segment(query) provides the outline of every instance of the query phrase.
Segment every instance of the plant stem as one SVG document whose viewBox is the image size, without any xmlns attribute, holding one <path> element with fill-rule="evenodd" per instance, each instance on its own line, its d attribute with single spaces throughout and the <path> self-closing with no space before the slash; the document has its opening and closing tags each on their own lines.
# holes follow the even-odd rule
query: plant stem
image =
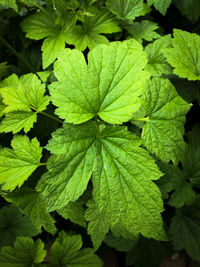
<svg viewBox="0 0 200 267">
<path fill-rule="evenodd" d="M 21 54 L 16 51 L 3 37 L 3 36 L 0 35 L 0 40 L 4 46 L 8 48 L 11 52 L 14 55 L 25 65 L 26 65 L 27 68 L 33 73 L 37 75 L 36 71 L 34 69 L 21 55 Z"/>
<path fill-rule="evenodd" d="M 149 120 L 149 117 L 146 117 L 142 118 L 135 118 L 131 120 L 133 121 L 138 121 L 145 122 Z"/>
<path fill-rule="evenodd" d="M 63 124 L 63 121 L 45 112 L 40 111 L 36 111 L 39 113 L 43 115 L 56 121 Z"/>
</svg>

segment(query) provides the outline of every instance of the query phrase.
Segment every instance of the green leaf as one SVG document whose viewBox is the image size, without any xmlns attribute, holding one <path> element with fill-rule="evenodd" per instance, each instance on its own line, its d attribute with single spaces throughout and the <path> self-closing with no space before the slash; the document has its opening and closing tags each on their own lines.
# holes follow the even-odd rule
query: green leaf
<svg viewBox="0 0 200 267">
<path fill-rule="evenodd" d="M 127 30 L 129 34 L 131 34 L 132 37 L 138 41 L 146 40 L 147 41 L 152 41 L 153 39 L 157 39 L 161 36 L 154 30 L 158 29 L 158 24 L 151 21 L 145 20 L 140 21 L 142 22 L 134 22 L 126 27 Z"/>
<path fill-rule="evenodd" d="M 39 144 L 38 140 L 35 138 L 30 141 L 27 136 L 15 135 L 11 143 L 13 149 L 5 148 L 0 149 L 0 183 L 3 183 L 2 190 L 8 190 L 13 191 L 17 186 L 20 187 L 36 169 L 40 165 L 40 161 L 42 154 L 42 149 Z"/>
<path fill-rule="evenodd" d="M 94 254 L 94 250 L 89 248 L 81 249 L 82 245 L 82 240 L 80 235 L 74 235 L 70 236 L 68 235 L 63 231 L 61 232 L 60 232 L 58 237 L 54 243 L 51 248 L 50 261 L 49 267 L 54 267 L 65 266 L 72 267 L 76 266 L 87 267 L 100 267 L 102 266 L 102 262 L 98 257 L 98 256 Z"/>
<path fill-rule="evenodd" d="M 61 209 L 59 209 L 57 210 L 58 214 L 62 216 L 65 220 L 70 219 L 70 221 L 83 227 L 86 227 L 86 222 L 84 216 L 84 209 L 81 204 L 77 201 L 73 202 L 69 202 L 66 206 Z"/>
<path fill-rule="evenodd" d="M 18 7 L 16 3 L 16 0 L 0 0 L 0 5 L 2 5 L 6 7 L 7 8 L 11 8 L 15 11 L 18 12 Z"/>
<path fill-rule="evenodd" d="M 174 74 L 178 75 L 179 77 L 186 78 L 189 80 L 200 80 L 200 64 L 198 59 L 200 55 L 200 36 L 196 34 L 176 29 L 174 29 L 174 37 L 172 41 L 173 48 L 168 48 L 163 50 L 163 52 L 167 60 L 171 65 L 174 69 Z"/>
<path fill-rule="evenodd" d="M 15 205 L 26 215 L 30 217 L 32 221 L 39 230 L 40 230 L 42 226 L 43 226 L 46 231 L 52 234 L 55 234 L 57 230 L 55 226 L 54 225 L 55 221 L 47 211 L 47 209 L 43 199 L 39 192 L 27 187 L 24 187 L 14 192 L 8 193 L 4 196 L 7 201 L 11 202 Z"/>
<path fill-rule="evenodd" d="M 98 44 L 109 44 L 109 43 L 108 39 L 100 34 L 109 34 L 121 31 L 117 21 L 112 14 L 106 10 L 98 9 L 94 7 L 92 7 L 87 10 L 93 15 L 91 16 L 86 16 L 82 24 L 83 25 L 76 25 L 71 28 L 67 33 L 66 35 L 66 39 L 67 43 L 74 45 L 79 50 L 83 51 L 88 47 L 90 48 L 88 49 L 92 49 Z"/>
<path fill-rule="evenodd" d="M 53 134 L 51 139 L 46 147 L 52 154 L 58 155 L 57 159 L 52 163 L 48 164 L 48 171 L 42 178 L 37 187 L 41 190 L 50 211 L 63 208 L 71 201 L 75 201 L 82 195 L 86 188 L 93 169 L 93 148 L 92 146 L 95 140 L 97 132 L 94 122 L 90 122 L 77 126 L 64 124 L 63 128 L 57 130 Z"/>
<path fill-rule="evenodd" d="M 60 51 L 65 47 L 66 35 L 65 31 L 63 27 L 61 27 L 55 23 L 57 18 L 56 15 L 48 10 L 48 14 L 43 12 L 40 12 L 30 16 L 27 18 L 20 24 L 23 31 L 26 32 L 26 37 L 31 39 L 38 40 L 45 38 L 46 38 L 43 43 L 42 48 L 43 69 L 45 69 L 52 63 L 53 63 L 59 54 Z"/>
<path fill-rule="evenodd" d="M 46 69 L 49 65 L 55 61 L 59 54 L 61 50 L 65 48 L 65 40 L 66 38 L 63 32 L 61 32 L 56 35 L 57 36 L 50 37 L 45 39 L 42 46 L 42 55 L 43 69 Z M 49 52 L 50 51 L 52 52 Z"/>
<path fill-rule="evenodd" d="M 164 179 L 173 185 L 170 189 L 170 191 L 174 190 L 170 197 L 170 199 L 168 202 L 169 205 L 179 208 L 185 205 L 191 205 L 194 201 L 196 198 L 196 194 L 193 190 L 190 183 L 187 181 L 187 177 L 184 172 L 177 167 L 170 164 L 170 165 L 165 166 L 165 164 L 161 164 L 161 170 L 166 173 L 165 174 L 160 180 Z"/>
<path fill-rule="evenodd" d="M 183 140 L 185 117 L 186 113 L 190 110 L 191 105 L 184 101 L 177 93 L 174 87 L 169 80 L 161 78 L 155 78 L 148 82 L 144 91 L 142 98 L 143 107 L 146 113 L 147 117 L 141 118 L 145 123 L 142 132 L 142 137 L 143 143 L 151 153 L 155 153 L 158 158 L 165 162 L 169 162 L 171 159 L 174 163 L 178 163 L 182 155 L 184 148 L 184 140 Z M 134 113 L 131 121 L 134 122 Z M 135 119 L 136 121 L 140 119 Z"/>
<path fill-rule="evenodd" d="M 49 103 L 49 96 L 44 96 L 45 90 L 45 84 L 42 84 L 35 74 L 29 74 L 22 76 L 19 80 L 15 73 L 8 78 L 3 81 L 3 85 L 0 89 L 0 93 L 3 98 L 3 103 L 5 104 L 5 108 L 3 109 L 5 117 L 0 126 L 0 132 L 7 132 L 11 131 L 14 133 L 16 133 L 23 129 L 27 133 L 33 126 L 33 125 L 37 120 L 37 112 L 43 111 Z M 36 112 L 31 111 L 34 109 Z"/>
<path fill-rule="evenodd" d="M 138 239 L 134 240 L 125 239 L 121 237 L 117 237 L 112 234 L 107 235 L 104 241 L 108 246 L 114 248 L 118 251 L 127 251 L 131 250 L 137 241 L 137 240 Z"/>
<path fill-rule="evenodd" d="M 39 232 L 36 228 L 32 222 L 29 217 L 23 215 L 17 208 L 13 206 L 7 207 L 6 206 L 0 209 L 0 247 L 3 246 L 12 245 L 14 242 L 17 236 L 26 236 L 31 237 L 36 235 L 40 233 Z"/>
<path fill-rule="evenodd" d="M 96 140 L 95 149 L 95 156 L 94 169 L 92 177 L 94 203 L 89 205 L 89 209 L 86 214 L 86 219 L 89 220 L 88 232 L 91 234 L 93 243 L 95 248 L 99 246 L 109 228 L 113 226 L 121 219 L 124 228 L 134 235 L 141 233 L 147 237 L 152 237 L 156 239 L 164 239 L 165 235 L 162 226 L 162 220 L 160 214 L 163 210 L 160 192 L 152 181 L 158 179 L 161 175 L 154 161 L 145 150 L 139 147 L 141 143 L 140 139 L 127 131 L 126 127 L 107 126 L 101 133 L 101 138 Z M 97 206 L 94 209 L 94 204 Z"/>
<path fill-rule="evenodd" d="M 164 16 L 166 14 L 167 10 L 170 5 L 172 1 L 173 0 L 147 0 L 148 7 L 149 6 L 151 6 L 153 4 L 156 9 Z"/>
<path fill-rule="evenodd" d="M 171 46 L 171 36 L 169 35 L 165 35 L 167 36 L 162 37 L 150 44 L 145 47 L 145 51 L 147 55 L 148 61 L 148 63 L 145 69 L 151 73 L 153 77 L 154 76 L 160 76 L 163 74 L 170 74 L 172 73 L 172 69 L 170 65 L 167 62 L 163 54 L 162 49 L 167 48 Z"/>
<path fill-rule="evenodd" d="M 174 0 L 174 3 L 176 6 L 181 12 L 181 13 L 187 17 L 187 19 L 194 23 L 199 19 L 200 15 L 200 2 L 197 0 L 184 0 L 178 1 L 180 0 Z"/>
<path fill-rule="evenodd" d="M 161 262 L 165 256 L 169 256 L 172 252 L 167 242 L 160 242 L 156 241 L 156 240 L 143 238 L 141 237 L 136 245 L 132 250 L 127 253 L 126 258 L 126 265 L 131 266 L 138 267 L 142 267 L 146 266 L 151 267 L 155 267 L 160 266 Z"/>
<path fill-rule="evenodd" d="M 0 252 L 0 267 L 10 267 L 8 266 L 16 267 L 20 267 L 35 266 L 43 261 L 46 254 L 46 252 L 44 249 L 44 244 L 41 240 L 37 240 L 34 244 L 34 242 L 31 238 L 27 237 L 17 237 L 17 238 L 13 247 L 3 247 Z"/>
<path fill-rule="evenodd" d="M 128 120 L 132 117 L 132 113 L 140 107 L 140 103 L 139 96 L 150 74 L 142 70 L 146 65 L 146 57 L 140 44 L 134 40 L 120 42 L 114 42 L 107 46 L 101 45 L 94 48 L 88 55 L 88 66 L 81 51 L 66 49 L 61 53 L 58 60 L 55 64 L 54 73 L 59 81 L 49 86 L 53 104 L 58 107 L 55 112 L 59 117 L 66 120 L 66 122 L 71 122 L 77 124 L 87 121 L 98 114 L 101 119 L 110 123 L 119 124 Z"/>
<path fill-rule="evenodd" d="M 110 11 L 118 17 L 118 18 L 123 19 L 127 19 L 131 20 L 137 18 L 135 17 L 143 15 L 144 8 L 142 0 L 107 0 L 106 3 Z"/>
<path fill-rule="evenodd" d="M 87 231 L 91 236 L 92 241 L 95 249 L 98 249 L 104 239 L 105 239 L 106 235 L 109 231 L 110 225 L 111 225 L 111 221 L 110 214 L 106 207 L 100 209 L 93 200 L 90 200 L 87 204 L 88 207 L 86 211 L 85 216 L 86 220 L 89 221 Z"/>
<path fill-rule="evenodd" d="M 183 209 L 178 209 L 175 216 L 173 217 L 172 222 L 170 226 L 170 234 L 172 238 L 173 245 L 176 250 L 180 250 L 185 249 L 188 254 L 191 258 L 200 262 L 200 253 L 199 255 L 200 247 L 200 238 L 199 234 L 200 230 L 200 216 L 199 212 L 200 206 L 200 199 L 198 198 L 195 203 L 191 206 L 182 208 Z"/>
<path fill-rule="evenodd" d="M 37 120 L 37 116 L 35 112 L 29 111 L 14 111 L 6 114 L 6 116 L 3 120 L 0 125 L 0 132 L 11 132 L 11 130 L 14 134 L 20 131 L 22 130 L 20 129 L 24 129 L 24 132 L 27 133 L 31 129 L 33 125 Z"/>
<path fill-rule="evenodd" d="M 35 40 L 39 40 L 44 38 L 53 36 L 57 36 L 58 32 L 60 32 L 59 26 L 57 26 L 55 25 L 56 15 L 52 12 L 49 11 L 49 15 L 43 12 L 39 12 L 35 14 L 30 16 L 22 21 L 20 25 L 22 29 L 26 34 L 26 37 Z"/>
</svg>

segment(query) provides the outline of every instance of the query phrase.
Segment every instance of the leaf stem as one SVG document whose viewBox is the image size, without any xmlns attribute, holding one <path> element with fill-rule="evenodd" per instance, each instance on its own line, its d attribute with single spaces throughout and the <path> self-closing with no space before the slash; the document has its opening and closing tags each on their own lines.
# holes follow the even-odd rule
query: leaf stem
<svg viewBox="0 0 200 267">
<path fill-rule="evenodd" d="M 146 117 L 142 118 L 136 118 L 132 119 L 132 121 L 136 121 L 147 122 L 149 119 L 149 117 Z"/>
<path fill-rule="evenodd" d="M 39 113 L 43 115 L 56 121 L 63 124 L 63 121 L 45 112 L 41 111 L 37 111 L 37 113 Z"/>
<path fill-rule="evenodd" d="M 11 51 L 11 53 L 17 57 L 30 71 L 38 76 L 36 72 L 32 66 L 21 56 L 21 54 L 16 51 L 3 37 L 3 36 L 0 35 L 0 42 Z"/>
</svg>

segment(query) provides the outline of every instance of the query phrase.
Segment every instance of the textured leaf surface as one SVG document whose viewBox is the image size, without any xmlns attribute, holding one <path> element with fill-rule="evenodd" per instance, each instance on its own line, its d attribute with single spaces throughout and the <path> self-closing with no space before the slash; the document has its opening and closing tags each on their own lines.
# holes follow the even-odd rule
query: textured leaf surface
<svg viewBox="0 0 200 267">
<path fill-rule="evenodd" d="M 36 235 L 40 233 L 39 232 L 34 225 L 28 216 L 23 216 L 23 215 L 16 207 L 12 206 L 8 207 L 4 206 L 4 207 L 0 209 L 0 247 L 3 246 L 12 245 L 14 242 L 17 236 L 27 236 L 31 237 Z"/>
<path fill-rule="evenodd" d="M 127 121 L 131 118 L 133 112 L 139 108 L 140 104 L 138 97 L 141 93 L 149 74 L 143 70 L 147 62 L 146 57 L 140 45 L 134 40 L 129 40 L 121 43 L 117 42 L 113 42 L 108 46 L 98 46 L 91 51 L 88 56 L 88 67 L 82 53 L 77 50 L 66 50 L 61 53 L 59 58 L 55 65 L 55 74 L 59 82 L 54 83 L 50 86 L 50 90 L 53 104 L 59 108 L 55 112 L 59 117 L 75 124 L 84 122 L 92 118 L 97 114 L 104 120 L 110 123 L 121 123 Z"/>
<path fill-rule="evenodd" d="M 125 127 L 119 127 L 107 126 L 101 133 L 101 139 L 96 141 L 96 146 L 95 165 L 92 178 L 93 186 L 93 196 L 96 206 L 95 210 L 94 204 L 90 205 L 86 215 L 87 220 L 90 220 L 88 231 L 92 238 L 95 248 L 99 245 L 108 228 L 116 224 L 121 219 L 124 227 L 133 234 L 136 235 L 140 232 L 145 236 L 157 239 L 163 239 L 165 236 L 162 226 L 162 220 L 160 214 L 163 209 L 159 190 L 151 180 L 159 179 L 161 175 L 153 160 L 144 149 L 139 147 L 141 143 L 140 139 L 127 131 Z"/>
<path fill-rule="evenodd" d="M 170 5 L 172 1 L 173 0 L 147 0 L 147 4 L 150 5 L 152 5 L 153 4 L 156 9 L 163 15 L 165 15 L 167 11 L 167 10 Z"/>
<path fill-rule="evenodd" d="M 3 267 L 7 267 L 11 266 L 18 267 L 25 267 L 30 266 L 41 263 L 44 259 L 46 252 L 44 249 L 44 244 L 41 240 L 37 240 L 34 244 L 34 242 L 31 238 L 27 237 L 17 237 L 17 238 L 13 247 L 3 247 L 0 252 L 0 266 Z"/>
<path fill-rule="evenodd" d="M 59 31 L 59 27 L 57 26 L 55 26 L 55 22 L 56 16 L 52 13 L 48 13 L 50 14 L 49 17 L 46 13 L 42 12 L 40 12 L 30 16 L 24 20 L 22 22 L 20 25 L 22 29 L 26 34 L 26 37 L 31 39 L 38 40 L 51 36 L 56 36 Z"/>
<path fill-rule="evenodd" d="M 185 249 L 189 256 L 195 260 L 199 261 L 200 263 L 200 253 L 199 255 L 200 247 L 200 235 L 199 237 L 200 229 L 200 216 L 199 212 L 200 206 L 200 199 L 198 198 L 196 202 L 191 206 L 182 208 L 177 210 L 175 218 L 174 216 L 170 227 L 170 232 L 172 239 L 173 244 L 175 249 L 178 250 Z"/>
<path fill-rule="evenodd" d="M 98 256 L 94 254 L 94 250 L 89 248 L 81 249 L 82 247 L 82 240 L 80 235 L 70 235 L 72 236 L 66 235 L 65 231 L 62 231 L 54 243 L 51 248 L 50 261 L 49 267 L 53 267 L 64 266 L 72 267 L 76 266 L 87 267 L 91 266 L 92 267 L 100 267 L 102 266 L 102 262 L 98 257 Z"/>
<path fill-rule="evenodd" d="M 172 73 L 172 69 L 170 65 L 167 62 L 163 54 L 162 49 L 167 48 L 171 46 L 171 36 L 169 35 L 165 35 L 167 36 L 162 37 L 159 39 L 150 44 L 145 47 L 145 51 L 147 55 L 148 61 L 148 63 L 145 69 L 151 73 L 153 77 L 154 76 L 160 76 L 163 74 L 170 74 Z"/>
<path fill-rule="evenodd" d="M 158 158 L 165 162 L 169 162 L 171 160 L 176 163 L 180 160 L 184 149 L 184 140 L 183 140 L 185 117 L 186 113 L 188 112 L 191 106 L 180 97 L 177 93 L 175 89 L 169 80 L 160 78 L 155 78 L 151 81 L 148 81 L 146 88 L 142 97 L 143 101 L 143 106 L 145 111 L 147 115 L 145 124 L 142 131 L 142 135 L 143 143 L 151 153 L 155 153 Z M 134 114 L 133 119 L 134 121 Z"/>
<path fill-rule="evenodd" d="M 30 217 L 32 221 L 39 230 L 43 226 L 46 231 L 54 235 L 56 231 L 57 231 L 55 226 L 54 225 L 55 221 L 47 211 L 47 209 L 43 199 L 42 198 L 39 192 L 27 187 L 24 187 L 16 191 L 6 194 L 6 200 L 13 203 L 15 205 L 26 215 Z"/>
<path fill-rule="evenodd" d="M 82 195 L 86 188 L 93 169 L 93 150 L 92 146 L 95 140 L 97 134 L 95 125 L 92 121 L 88 123 L 76 126 L 65 124 L 63 128 L 57 130 L 53 135 L 46 148 L 53 154 L 58 155 L 58 159 L 53 162 L 53 164 L 49 164 L 49 171 L 45 174 L 40 182 L 37 187 L 43 190 L 42 194 L 44 195 L 50 211 L 63 208 L 65 206 L 71 201 L 75 201 Z"/>
<path fill-rule="evenodd" d="M 167 60 L 171 65 L 174 69 L 174 74 L 178 75 L 179 77 L 186 78 L 189 80 L 200 80 L 200 63 L 199 59 L 200 55 L 200 37 L 196 34 L 176 29 L 174 31 L 174 37 L 172 41 L 173 48 L 168 48 L 164 50 L 163 51 L 164 54 Z"/>
<path fill-rule="evenodd" d="M 92 49 L 98 44 L 108 44 L 109 42 L 107 38 L 101 34 L 106 33 L 104 34 L 109 34 L 121 31 L 117 21 L 112 14 L 106 10 L 97 9 L 97 8 L 92 7 L 88 9 L 88 12 L 92 14 L 92 16 L 87 16 L 82 23 L 82 25 L 76 25 L 74 26 L 67 32 L 66 37 L 66 42 L 70 44 L 72 44 L 78 49 L 82 51 L 84 51 L 88 46 L 90 50 L 91 49 Z"/>
<path fill-rule="evenodd" d="M 2 189 L 7 190 L 13 191 L 17 186 L 20 187 L 28 178 L 40 164 L 40 160 L 42 155 L 42 149 L 39 145 L 39 143 L 36 138 L 35 138 L 30 141 L 28 137 L 26 136 L 15 135 L 11 143 L 13 149 L 5 148 L 0 149 L 0 183 L 3 183 Z"/>
<path fill-rule="evenodd" d="M 32 111 L 32 109 L 38 112 L 43 111 L 49 103 L 49 96 L 44 96 L 45 90 L 45 84 L 42 84 L 35 74 L 29 74 L 22 76 L 19 80 L 15 73 L 8 78 L 3 81 L 3 85 L 0 89 L 0 94 L 2 95 L 5 106 L 3 110 L 5 116 L 4 120 L 0 123 L 0 132 L 7 132 L 11 131 L 14 133 L 16 133 L 23 129 L 26 133 L 33 127 L 33 123 L 37 121 L 37 113 Z"/>
<path fill-rule="evenodd" d="M 31 39 L 38 40 L 45 38 L 46 38 L 44 41 L 41 49 L 43 53 L 42 52 L 42 57 L 43 69 L 46 69 L 50 64 L 54 62 L 57 57 L 62 49 L 65 47 L 66 35 L 66 34 L 63 27 L 61 27 L 55 23 L 57 17 L 56 17 L 55 13 L 51 12 L 48 10 L 49 15 L 43 12 L 40 12 L 30 16 L 24 20 L 21 24 L 22 30 L 26 33 L 26 37 Z"/>
<path fill-rule="evenodd" d="M 143 15 L 143 11 L 144 9 L 142 0 L 107 0 L 106 3 L 111 12 L 115 14 L 118 18 L 123 19 L 134 19 L 135 17 Z"/>
<path fill-rule="evenodd" d="M 160 37 L 160 35 L 154 30 L 158 29 L 158 25 L 155 23 L 151 21 L 145 20 L 140 21 L 142 22 L 134 22 L 126 27 L 126 28 L 131 36 L 138 41 L 144 40 L 149 41 L 153 41 L 151 40 L 156 39 Z"/>
</svg>

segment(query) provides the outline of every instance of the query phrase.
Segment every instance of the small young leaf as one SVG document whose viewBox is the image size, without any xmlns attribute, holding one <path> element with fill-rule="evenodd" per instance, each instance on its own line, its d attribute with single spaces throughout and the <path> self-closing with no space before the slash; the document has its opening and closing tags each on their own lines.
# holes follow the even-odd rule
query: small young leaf
<svg viewBox="0 0 200 267">
<path fill-rule="evenodd" d="M 51 248 L 50 261 L 49 267 L 53 267 L 64 266 L 72 267 L 76 266 L 87 267 L 100 267 L 102 266 L 102 262 L 97 255 L 94 254 L 94 250 L 92 249 L 87 248 L 81 249 L 82 245 L 82 240 L 80 235 L 70 235 L 72 236 L 67 235 L 63 230 L 62 232 L 60 232 L 58 237 L 54 243 Z"/>
<path fill-rule="evenodd" d="M 153 4 L 156 9 L 164 16 L 166 14 L 167 10 L 170 5 L 172 1 L 173 0 L 147 0 L 147 3 L 150 7 Z"/>
<path fill-rule="evenodd" d="M 198 58 L 199 60 L 200 50 L 200 36 L 196 34 L 176 29 L 174 29 L 174 37 L 172 41 L 173 48 L 169 48 L 163 49 L 163 52 L 167 60 L 171 65 L 174 69 L 174 74 L 178 75 L 179 77 L 186 78 L 189 80 L 200 80 L 200 64 Z"/>
<path fill-rule="evenodd" d="M 167 62 L 163 54 L 162 50 L 171 46 L 171 36 L 169 35 L 165 35 L 167 36 L 162 37 L 150 44 L 145 47 L 145 51 L 147 55 L 148 61 L 148 63 L 145 69 L 151 73 L 152 75 L 153 76 L 158 77 L 162 75 L 163 74 L 170 74 L 172 73 L 172 69 L 170 65 Z"/>
<path fill-rule="evenodd" d="M 158 29 L 158 24 L 151 21 L 145 20 L 140 21 L 142 22 L 134 22 L 126 27 L 127 30 L 129 34 L 131 34 L 132 37 L 138 41 L 146 40 L 147 41 L 152 41 L 153 39 L 157 39 L 161 36 L 154 30 Z"/>
<path fill-rule="evenodd" d="M 14 133 L 16 133 L 23 129 L 27 133 L 33 126 L 33 125 L 37 120 L 37 113 L 32 111 L 32 108 L 38 112 L 43 111 L 49 103 L 49 96 L 44 96 L 45 90 L 45 84 L 42 84 L 35 74 L 28 74 L 23 76 L 19 78 L 14 74 L 8 78 L 4 80 L 1 88 L 0 89 L 0 94 L 2 95 L 5 106 L 3 110 L 5 117 L 0 125 L 0 132 L 7 132 L 11 131 Z"/>
<path fill-rule="evenodd" d="M 103 10 L 95 8 L 96 7 L 92 7 L 87 10 L 93 15 L 91 16 L 86 16 L 84 20 L 81 25 L 76 25 L 71 28 L 66 34 L 66 42 L 70 44 L 72 44 L 78 49 L 82 51 L 83 51 L 88 47 L 90 48 L 88 49 L 92 49 L 98 44 L 109 44 L 109 42 L 107 38 L 101 34 L 105 33 L 109 34 L 121 31 L 117 21 L 112 14 L 106 10 L 103 9 Z"/>
<path fill-rule="evenodd" d="M 32 266 L 41 263 L 46 255 L 46 251 L 44 249 L 44 244 L 41 240 L 37 240 L 34 244 L 34 242 L 31 238 L 27 237 L 17 237 L 13 247 L 3 247 L 0 252 L 0 267 L 10 266 L 14 266 L 19 267 L 17 266 L 23 267 Z"/>
<path fill-rule="evenodd" d="M 42 149 L 39 144 L 38 140 L 35 138 L 30 141 L 27 136 L 15 135 L 11 143 L 13 149 L 5 148 L 0 149 L 0 183 L 3 183 L 2 190 L 8 190 L 13 191 L 17 186 L 20 187 L 36 169 L 40 165 L 40 161 L 42 154 Z"/>
</svg>

